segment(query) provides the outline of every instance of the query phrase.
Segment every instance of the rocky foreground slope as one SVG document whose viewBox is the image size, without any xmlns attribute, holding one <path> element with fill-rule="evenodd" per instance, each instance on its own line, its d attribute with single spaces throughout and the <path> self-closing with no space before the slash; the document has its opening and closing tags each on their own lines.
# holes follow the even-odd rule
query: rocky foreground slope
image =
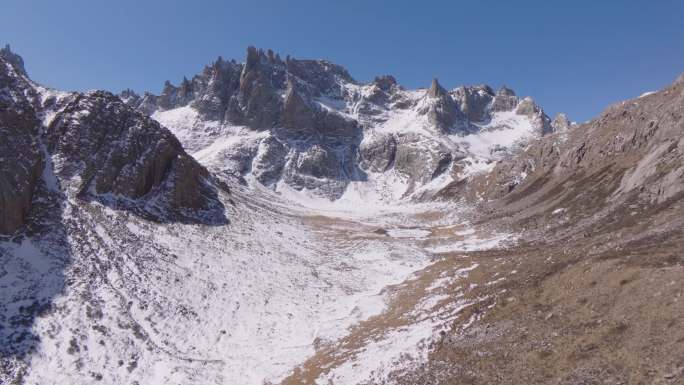
<svg viewBox="0 0 684 385">
<path fill-rule="evenodd" d="M 161 95 L 105 92 L 69 93 L 44 88 L 28 78 L 21 58 L 5 47 L 0 53 L 0 383 L 22 384 L 492 384 L 680 383 L 684 378 L 682 278 L 684 213 L 684 80 L 662 90 L 612 106 L 596 119 L 577 126 L 562 115 L 551 121 L 530 98 L 518 98 L 509 88 L 465 87 L 447 90 L 434 81 L 429 89 L 405 90 L 389 75 L 365 84 L 356 81 L 342 67 L 323 60 L 300 60 L 250 48 L 244 63 L 219 59 L 176 87 L 167 82 Z"/>
<path fill-rule="evenodd" d="M 678 384 L 684 382 L 684 355 L 681 322 L 684 311 L 682 278 L 684 262 L 684 76 L 668 87 L 609 107 L 600 117 L 564 133 L 554 134 L 531 143 L 526 150 L 509 161 L 498 164 L 491 173 L 479 176 L 467 185 L 455 183 L 441 192 L 443 197 L 465 196 L 487 198 L 480 221 L 502 228 L 515 228 L 523 232 L 518 246 L 502 250 L 468 254 L 494 274 L 499 268 L 493 262 L 505 258 L 517 274 L 472 295 L 501 294 L 462 314 L 477 317 L 478 323 L 464 331 L 459 320 L 436 344 L 427 365 L 410 372 L 396 373 L 396 383 L 459 384 L 463 383 L 640 384 Z"/>
</svg>

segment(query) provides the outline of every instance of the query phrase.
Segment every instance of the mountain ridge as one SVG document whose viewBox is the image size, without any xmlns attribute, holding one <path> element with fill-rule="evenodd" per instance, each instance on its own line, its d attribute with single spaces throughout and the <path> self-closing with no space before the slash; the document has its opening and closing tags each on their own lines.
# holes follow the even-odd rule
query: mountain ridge
<svg viewBox="0 0 684 385">
<path fill-rule="evenodd" d="M 298 60 L 250 47 L 244 64 L 220 59 L 177 87 L 168 82 L 162 95 L 112 94 L 106 91 L 62 92 L 35 84 L 24 71 L 22 59 L 7 47 L 0 54 L 0 382 L 22 384 L 88 383 L 330 384 L 500 384 L 675 383 L 682 378 L 681 286 L 684 215 L 684 75 L 666 89 L 608 107 L 598 118 L 577 125 L 561 114 L 552 121 L 532 99 L 517 97 L 512 89 L 478 86 L 444 89 L 435 78 L 428 89 L 405 90 L 389 74 L 366 84 L 357 83 L 343 68 L 326 61 Z"/>
<path fill-rule="evenodd" d="M 217 155 L 215 171 L 235 174 L 277 190 L 291 189 L 338 201 L 357 182 L 372 181 L 377 191 L 371 199 L 382 201 L 430 196 L 435 188 L 429 186 L 438 176 L 445 180 L 462 178 L 459 174 L 468 175 L 515 149 L 516 143 L 572 126 L 564 116 L 553 122 L 531 98 L 518 98 L 511 89 L 504 87 L 495 92 L 488 86 L 463 86 L 447 91 L 434 79 L 430 89 L 406 90 L 390 75 L 378 77 L 370 83 L 359 83 L 342 67 L 325 60 L 301 60 L 288 57 L 284 60 L 272 52 L 249 47 L 244 64 L 220 59 L 209 65 L 199 74 L 175 87 L 168 80 L 161 95 L 146 94 L 142 97 L 127 90 L 120 96 L 130 105 L 156 118 L 183 139 L 189 126 L 197 125 L 193 132 L 187 131 L 187 136 L 193 136 L 198 132 L 219 131 L 228 127 L 244 128 L 254 134 L 243 143 L 232 143 L 227 156 Z M 261 170 L 263 157 L 273 160 L 272 153 L 284 157 L 277 165 Z M 221 134 L 202 138 L 205 149 L 221 141 Z M 482 132 L 489 132 L 489 143 L 469 140 Z M 183 142 L 187 148 L 201 152 L 194 137 Z M 429 178 L 414 178 L 425 167 Z M 475 157 L 468 148 L 479 145 Z M 496 131 L 501 131 L 503 138 L 497 138 Z M 310 167 L 311 161 L 323 166 Z M 423 154 L 417 152 L 418 147 L 425 150 Z M 380 185 L 392 186 L 384 190 Z"/>
</svg>

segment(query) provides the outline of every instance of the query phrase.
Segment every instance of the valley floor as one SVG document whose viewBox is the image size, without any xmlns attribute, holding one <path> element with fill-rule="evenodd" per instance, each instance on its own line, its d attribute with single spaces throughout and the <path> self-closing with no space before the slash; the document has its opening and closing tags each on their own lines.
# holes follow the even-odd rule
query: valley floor
<svg viewBox="0 0 684 385">
<path fill-rule="evenodd" d="M 3 320 L 3 340 L 17 342 L 3 352 L 3 379 L 10 383 L 41 384 L 75 383 L 204 384 L 321 383 L 352 384 L 385 377 L 391 372 L 415 367 L 426 360 L 433 343 L 465 309 L 487 299 L 468 294 L 478 284 L 464 278 L 477 276 L 478 263 L 466 257 L 441 258 L 440 252 L 488 248 L 512 239 L 512 235 L 477 231 L 462 218 L 459 207 L 409 205 L 382 208 L 375 212 L 301 207 L 264 191 L 236 190 L 223 198 L 230 224 L 223 226 L 154 222 L 92 202 L 68 201 L 60 218 L 55 219 L 63 228 L 0 243 Z M 32 302 L 39 310 L 25 310 Z M 503 273 L 490 280 L 505 280 Z"/>
<path fill-rule="evenodd" d="M 684 378 L 682 277 L 684 241 L 677 227 L 606 249 L 604 238 L 589 237 L 581 242 L 526 242 L 516 234 L 503 232 L 497 221 L 474 224 L 467 222 L 473 213 L 453 203 L 410 204 L 359 210 L 352 207 L 306 208 L 263 191 L 236 188 L 233 194 L 222 196 L 230 222 L 226 227 L 152 222 L 93 203 L 68 203 L 63 216 L 64 242 L 40 235 L 0 243 L 3 271 L 0 282 L 6 321 L 25 313 L 27 304 L 51 302 L 33 318 L 29 331 L 35 344 L 26 349 L 26 359 L 16 355 L 3 361 L 3 377 L 8 383 L 43 384 L 79 383 L 130 384 L 509 384 L 676 383 Z M 678 223 L 681 206 L 642 217 L 644 222 L 661 218 L 667 223 Z M 629 240 L 629 226 L 622 236 Z"/>
</svg>

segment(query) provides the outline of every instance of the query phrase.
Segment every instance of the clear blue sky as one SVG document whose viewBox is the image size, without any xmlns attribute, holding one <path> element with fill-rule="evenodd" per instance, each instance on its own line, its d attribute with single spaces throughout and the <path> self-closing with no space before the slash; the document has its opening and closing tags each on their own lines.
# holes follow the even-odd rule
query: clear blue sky
<svg viewBox="0 0 684 385">
<path fill-rule="evenodd" d="M 608 104 L 665 86 L 684 71 L 684 0 L 503 1 L 402 1 L 343 0 L 335 1 L 255 0 L 250 1 L 102 0 L 3 0 L 0 10 L 0 43 L 9 43 L 25 59 L 28 72 L 36 80 L 48 86 L 69 90 L 106 89 L 117 92 L 125 88 L 158 93 L 165 79 L 176 83 L 185 75 L 190 77 L 219 55 L 243 61 L 246 46 L 253 45 L 300 58 L 325 58 L 345 66 L 357 80 L 368 80 L 379 74 L 393 74 L 405 87 L 426 87 L 434 76 L 446 87 L 486 83 L 496 87 L 506 83 L 520 94 L 533 96 L 551 115 L 564 110 L 574 120 L 583 121 L 597 115 Z"/>
</svg>

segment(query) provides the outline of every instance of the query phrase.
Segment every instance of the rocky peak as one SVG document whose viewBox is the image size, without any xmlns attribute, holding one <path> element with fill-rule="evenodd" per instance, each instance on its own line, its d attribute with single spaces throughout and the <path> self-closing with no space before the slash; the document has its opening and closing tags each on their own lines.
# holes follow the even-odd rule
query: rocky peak
<svg viewBox="0 0 684 385">
<path fill-rule="evenodd" d="M 448 95 L 447 91 L 440 85 L 437 78 L 433 78 L 430 88 L 429 88 L 427 93 L 428 97 L 433 98 L 441 98 Z"/>
<path fill-rule="evenodd" d="M 494 97 L 494 92 L 489 86 L 483 85 L 478 86 L 466 86 L 458 87 L 454 92 L 455 99 L 459 103 L 460 109 L 468 120 L 471 122 L 482 122 L 487 120 L 489 107 Z"/>
<path fill-rule="evenodd" d="M 39 88 L 5 59 L 6 53 L 0 59 L 0 92 L 9 96 L 0 98 L 0 233 L 11 233 L 32 222 L 34 202 L 45 202 L 46 195 L 60 190 L 86 200 L 97 200 L 106 205 L 135 212 L 154 220 L 224 221 L 223 207 L 217 198 L 218 190 L 210 174 L 184 151 L 179 141 L 166 129 L 144 114 L 131 108 L 118 97 L 108 92 L 98 91 L 66 95 L 57 103 L 40 103 L 40 96 L 44 89 Z M 124 90 L 121 94 L 130 100 L 142 98 L 131 90 Z M 54 116 L 45 127 L 39 117 L 46 115 Z M 41 178 L 44 172 L 55 175 L 55 182 Z M 61 160 L 57 166 L 46 160 L 57 155 Z"/>
<path fill-rule="evenodd" d="M 497 90 L 491 107 L 491 111 L 509 111 L 513 110 L 517 107 L 518 103 L 518 99 L 514 91 L 506 86 L 503 86 Z"/>
<path fill-rule="evenodd" d="M 24 62 L 21 56 L 11 51 L 10 45 L 6 44 L 4 48 L 0 49 L 0 57 L 3 59 L 13 67 L 15 71 L 24 76 L 27 76 L 24 66 Z"/>
<path fill-rule="evenodd" d="M 373 83 L 379 88 L 384 91 L 390 91 L 392 87 L 397 86 L 397 82 L 395 78 L 391 75 L 381 75 L 383 76 L 378 76 L 374 78 Z"/>
<path fill-rule="evenodd" d="M 538 108 L 534 100 L 530 97 L 526 97 L 521 100 L 516 109 L 516 114 L 521 115 L 525 115 L 530 116 L 535 114 L 538 112 Z"/>
<path fill-rule="evenodd" d="M 68 183 L 78 181 L 79 196 L 84 199 L 94 199 L 119 208 L 132 210 L 157 219 L 167 219 L 181 215 L 182 209 L 205 210 L 218 209 L 219 203 L 214 197 L 217 193 L 211 185 L 209 173 L 184 151 L 179 141 L 166 129 L 150 118 L 128 107 L 116 95 L 103 91 L 96 91 L 77 95 L 55 118 L 46 132 L 46 145 L 50 154 L 57 154 L 67 163 L 78 167 L 63 167 L 54 171 L 57 176 Z M 161 212 L 151 212 L 145 208 L 146 202 L 155 199 L 157 208 L 164 208 Z"/>
<path fill-rule="evenodd" d="M 23 78 L 18 72 L 16 59 L 19 55 L 9 56 L 9 47 L 5 47 L 0 56 L 0 233 L 7 234 L 12 233 L 23 226 L 26 222 L 32 205 L 33 196 L 42 171 L 42 156 L 38 139 L 40 122 L 32 104 L 25 96 L 26 85 Z M 15 60 L 14 64 L 8 61 Z"/>
<path fill-rule="evenodd" d="M 562 113 L 558 113 L 554 118 L 551 123 L 551 126 L 554 132 L 561 132 L 566 131 L 571 127 L 571 123 L 566 114 Z"/>
<path fill-rule="evenodd" d="M 496 92 L 496 96 L 505 96 L 507 97 L 516 96 L 515 92 L 511 89 L 505 86 L 501 86 Z"/>
<path fill-rule="evenodd" d="M 137 106 L 139 105 L 141 100 L 141 96 L 131 89 L 123 89 L 118 95 L 119 98 L 126 104 L 130 106 Z"/>
<path fill-rule="evenodd" d="M 287 128 L 297 130 L 306 130 L 312 128 L 314 121 L 314 115 L 313 113 L 307 104 L 297 91 L 295 83 L 291 78 L 288 78 L 287 83 L 286 94 L 284 100 L 283 110 L 281 120 L 281 125 Z"/>
<path fill-rule="evenodd" d="M 437 130 L 443 133 L 450 133 L 455 127 L 456 123 L 461 120 L 461 113 L 456 103 L 451 96 L 439 83 L 437 79 L 433 79 L 430 87 L 426 93 L 423 105 L 418 111 L 422 114 L 427 115 L 429 122 L 435 126 Z"/>
</svg>

